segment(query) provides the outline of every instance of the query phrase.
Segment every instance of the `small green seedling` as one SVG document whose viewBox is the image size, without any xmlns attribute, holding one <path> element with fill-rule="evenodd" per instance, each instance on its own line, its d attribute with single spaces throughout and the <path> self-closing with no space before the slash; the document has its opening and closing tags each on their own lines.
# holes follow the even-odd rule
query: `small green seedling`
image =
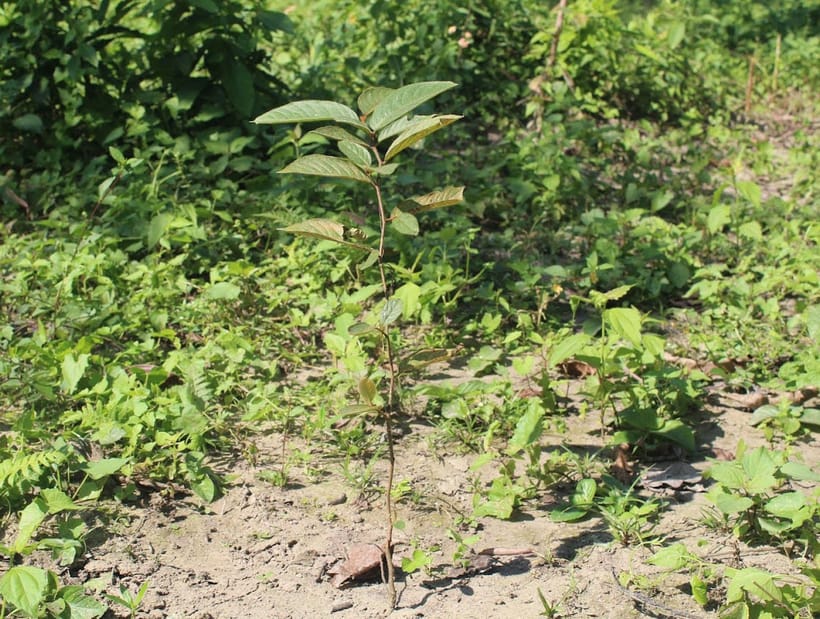
<svg viewBox="0 0 820 619">
<path fill-rule="evenodd" d="M 358 98 L 358 112 L 343 104 L 331 101 L 311 100 L 293 102 L 269 111 L 254 120 L 259 124 L 319 124 L 303 137 L 333 145 L 337 152 L 333 155 L 313 153 L 299 157 L 279 173 L 312 175 L 323 178 L 360 183 L 371 188 L 374 201 L 369 211 L 357 213 L 351 218 L 352 225 L 325 218 L 312 218 L 283 228 L 284 232 L 331 242 L 360 256 L 358 270 L 363 271 L 375 264 L 378 270 L 382 298 L 370 316 L 363 316 L 347 329 L 350 336 L 371 338 L 380 344 L 370 367 L 357 380 L 359 402 L 344 409 L 343 413 L 350 417 L 378 419 L 384 427 L 388 470 L 385 489 L 387 532 L 384 548 L 390 609 L 396 604 L 395 578 L 392 557 L 392 536 L 395 519 L 393 504 L 393 481 L 395 462 L 393 429 L 397 409 L 403 359 L 396 345 L 398 320 L 407 314 L 408 296 L 398 294 L 389 280 L 386 248 L 389 230 L 399 235 L 416 236 L 420 230 L 417 214 L 459 203 L 463 196 L 463 187 L 450 187 L 407 199 L 396 198 L 389 202 L 384 193 L 384 180 L 394 174 L 400 165 L 393 159 L 407 148 L 420 146 L 424 138 L 458 120 L 461 116 L 449 114 L 415 115 L 413 110 L 457 85 L 451 82 L 421 82 L 397 88 L 376 87 L 365 89 Z M 370 219 L 378 233 L 375 240 L 371 240 L 366 229 Z M 385 394 L 379 394 L 379 383 L 386 372 Z M 418 302 L 418 290 L 411 301 Z M 413 353 L 402 356 L 409 359 Z"/>
</svg>

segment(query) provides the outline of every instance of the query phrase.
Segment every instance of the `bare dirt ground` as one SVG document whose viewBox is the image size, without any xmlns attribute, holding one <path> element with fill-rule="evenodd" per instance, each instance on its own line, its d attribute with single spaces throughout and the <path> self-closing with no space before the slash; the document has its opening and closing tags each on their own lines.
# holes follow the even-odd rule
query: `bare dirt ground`
<svg viewBox="0 0 820 619">
<path fill-rule="evenodd" d="M 220 473 L 232 476 L 223 497 L 210 505 L 153 494 L 144 506 L 117 506 L 121 524 L 104 542 L 89 547 L 88 560 L 74 577 L 80 582 L 103 576 L 134 591 L 146 580 L 150 583 L 139 617 L 208 619 L 249 618 L 368 617 L 460 618 L 537 617 L 544 611 L 539 591 L 561 617 L 715 617 L 714 611 L 704 611 L 693 601 L 684 576 L 667 576 L 645 561 L 653 552 L 648 547 L 624 547 L 613 541 L 600 517 L 579 523 L 553 523 L 546 511 L 570 489 L 551 491 L 529 505 L 512 521 L 481 518 L 475 550 L 492 552 L 479 574 L 415 573 L 405 576 L 398 571 L 398 606 L 390 615 L 385 586 L 378 582 L 358 583 L 339 589 L 332 586 L 330 573 L 353 543 L 382 543 L 384 539 L 384 507 L 382 497 L 361 497 L 342 476 L 340 465 L 327 464 L 325 476 L 315 484 L 295 471 L 292 485 L 282 489 L 260 479 L 260 472 L 279 469 L 281 462 L 280 436 L 254 436 L 260 454 L 253 466 L 240 457 L 216 465 Z M 452 557 L 453 544 L 444 534 L 459 512 L 470 514 L 472 502 L 469 468 L 476 456 L 431 452 L 428 427 L 418 425 L 400 441 L 397 453 L 397 481 L 408 480 L 422 500 L 398 503 L 398 516 L 407 526 L 395 534 L 395 563 L 412 553 L 412 542 L 423 548 L 441 545 L 433 563 L 444 564 Z M 794 570 L 780 550 L 763 547 L 749 548 L 735 541 L 730 532 L 718 532 L 702 525 L 702 510 L 708 503 L 701 492 L 682 492 L 669 497 L 657 530 L 668 542 L 681 541 L 700 554 L 735 567 L 762 566 L 771 571 L 787 573 Z M 705 411 L 698 435 L 703 450 L 689 461 L 701 472 L 716 449 L 733 452 L 741 436 L 751 446 L 765 444 L 760 433 L 748 424 L 749 412 L 722 406 Z M 596 419 L 570 419 L 570 431 L 545 449 L 601 446 Z M 806 463 L 820 463 L 820 443 L 815 439 L 797 446 Z M 639 589 L 620 584 L 617 577 L 624 573 L 648 577 L 652 586 Z M 504 550 L 532 550 L 531 554 L 504 554 Z M 383 471 L 376 470 L 377 481 L 383 481 Z"/>
</svg>

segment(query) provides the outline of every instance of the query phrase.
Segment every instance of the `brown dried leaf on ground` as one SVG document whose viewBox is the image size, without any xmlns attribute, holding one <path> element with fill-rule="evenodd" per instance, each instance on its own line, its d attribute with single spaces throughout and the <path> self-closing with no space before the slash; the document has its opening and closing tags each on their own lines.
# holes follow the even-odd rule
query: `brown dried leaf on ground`
<svg viewBox="0 0 820 619">
<path fill-rule="evenodd" d="M 662 467 L 650 467 L 642 476 L 642 486 L 649 490 L 658 491 L 669 489 L 676 491 L 688 490 L 698 492 L 703 490 L 701 473 L 687 462 L 677 461 Z"/>
<path fill-rule="evenodd" d="M 595 368 L 588 363 L 574 359 L 570 359 L 559 364 L 558 367 L 559 371 L 568 376 L 574 378 L 582 378 L 591 375 L 595 373 Z"/>
<path fill-rule="evenodd" d="M 334 587 L 341 588 L 354 582 L 374 579 L 380 576 L 384 555 L 382 550 L 377 544 L 363 543 L 351 545 L 347 550 L 347 559 L 340 564 L 331 568 L 328 572 L 332 577 L 330 581 Z"/>
</svg>

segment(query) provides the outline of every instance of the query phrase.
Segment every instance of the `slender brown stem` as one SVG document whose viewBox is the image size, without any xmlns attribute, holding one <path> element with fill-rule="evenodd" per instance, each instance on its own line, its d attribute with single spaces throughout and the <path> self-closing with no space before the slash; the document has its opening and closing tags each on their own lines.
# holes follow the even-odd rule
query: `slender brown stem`
<svg viewBox="0 0 820 619">
<path fill-rule="evenodd" d="M 387 529 L 384 553 L 387 566 L 387 573 L 388 603 L 391 610 L 395 608 L 397 596 L 395 584 L 395 573 L 392 556 L 392 542 L 394 518 L 392 495 L 395 465 L 394 443 L 392 417 L 394 408 L 397 375 L 392 344 L 390 340 L 389 332 L 384 333 L 388 365 L 389 383 L 387 404 L 383 412 L 388 461 L 388 475 L 385 489 L 387 518 Z M 378 263 L 385 302 L 390 294 L 386 278 L 384 259 L 384 245 L 387 222 L 380 185 L 374 180 L 373 185 L 376 194 L 380 225 Z"/>
<path fill-rule="evenodd" d="M 551 44 L 547 65 L 551 69 L 556 62 L 558 45 L 563 26 L 564 13 L 567 4 L 567 0 L 560 0 L 557 10 L 556 22 Z"/>
</svg>

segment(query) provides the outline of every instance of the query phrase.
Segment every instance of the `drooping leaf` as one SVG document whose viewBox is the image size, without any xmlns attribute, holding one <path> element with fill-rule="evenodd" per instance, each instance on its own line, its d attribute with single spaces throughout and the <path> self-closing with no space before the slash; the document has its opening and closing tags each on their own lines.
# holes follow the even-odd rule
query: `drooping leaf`
<svg viewBox="0 0 820 619">
<path fill-rule="evenodd" d="M 410 127 L 423 120 L 434 118 L 434 115 L 413 115 L 411 116 L 404 116 L 392 122 L 380 131 L 378 132 L 377 137 L 379 143 L 383 142 L 388 139 L 397 136 L 402 133 Z"/>
<path fill-rule="evenodd" d="M 18 527 L 18 532 L 13 544 L 12 549 L 13 553 L 22 553 L 30 541 L 32 537 L 44 520 L 48 513 L 48 507 L 44 499 L 38 497 L 35 499 L 20 512 Z"/>
<path fill-rule="evenodd" d="M 347 417 L 353 417 L 365 415 L 378 412 L 378 408 L 370 404 L 357 405 L 350 405 L 343 407 L 340 411 L 340 415 Z"/>
<path fill-rule="evenodd" d="M 326 219 L 316 218 L 293 224 L 284 228 L 280 228 L 281 231 L 297 235 L 331 241 L 359 249 L 369 251 L 373 250 L 363 245 L 349 241 L 345 225 Z"/>
<path fill-rule="evenodd" d="M 160 213 L 152 218 L 146 233 L 147 239 L 147 244 L 149 249 L 154 247 L 161 239 L 165 234 L 174 218 L 170 213 Z"/>
<path fill-rule="evenodd" d="M 683 422 L 677 419 L 668 419 L 659 430 L 655 431 L 654 434 L 661 436 L 683 447 L 690 452 L 694 452 L 696 448 L 695 437 L 693 430 Z"/>
<path fill-rule="evenodd" d="M 45 569 L 32 566 L 12 566 L 0 579 L 0 595 L 8 603 L 26 615 L 32 617 L 40 616 L 38 610 L 45 597 L 48 587 L 48 575 Z"/>
<path fill-rule="evenodd" d="M 590 336 L 584 333 L 576 333 L 564 339 L 550 351 L 549 360 L 549 367 L 553 367 L 567 359 L 574 356 L 582 350 L 590 342 Z"/>
<path fill-rule="evenodd" d="M 429 135 L 453 123 L 463 117 L 459 115 L 442 115 L 419 121 L 411 125 L 396 138 L 388 149 L 383 160 L 388 161 L 402 151 L 408 148 Z"/>
<path fill-rule="evenodd" d="M 357 322 L 350 326 L 348 330 L 348 334 L 355 336 L 360 336 L 368 334 L 373 332 L 378 331 L 377 327 L 363 322 Z"/>
<path fill-rule="evenodd" d="M 357 104 L 362 115 L 366 116 L 370 115 L 376 106 L 389 94 L 394 91 L 394 89 L 380 86 L 366 88 L 358 97 Z"/>
<path fill-rule="evenodd" d="M 358 388 L 360 396 L 365 403 L 372 405 L 377 393 L 377 389 L 375 384 L 369 377 L 363 377 L 358 384 Z"/>
<path fill-rule="evenodd" d="M 342 104 L 336 102 L 323 100 L 304 100 L 286 104 L 269 111 L 257 117 L 253 122 L 259 124 L 292 124 L 306 122 L 317 122 L 329 120 L 367 130 L 367 126 L 363 124 L 354 110 Z"/>
<path fill-rule="evenodd" d="M 419 234 L 419 225 L 415 216 L 410 213 L 404 212 L 397 207 L 391 212 L 391 225 L 396 231 L 403 235 L 416 236 Z"/>
<path fill-rule="evenodd" d="M 305 135 L 315 134 L 327 138 L 338 141 L 342 140 L 358 144 L 367 148 L 368 144 L 363 140 L 341 127 L 332 125 L 328 125 L 310 131 Z"/>
<path fill-rule="evenodd" d="M 372 164 L 372 156 L 369 149 L 355 142 L 344 140 L 338 142 L 339 150 L 350 160 L 358 166 L 367 167 Z"/>
<path fill-rule="evenodd" d="M 397 119 L 407 114 L 420 105 L 442 93 L 455 87 L 455 82 L 421 82 L 405 86 L 386 94 L 376 106 L 368 119 L 368 124 L 374 131 L 378 131 Z"/>
<path fill-rule="evenodd" d="M 406 201 L 414 203 L 419 206 L 411 209 L 413 213 L 418 213 L 457 204 L 463 200 L 464 186 L 454 187 L 446 187 L 446 188 L 423 195 L 413 197 Z"/>
<path fill-rule="evenodd" d="M 309 154 L 294 161 L 278 172 L 282 174 L 293 173 L 354 180 L 367 183 L 371 182 L 369 177 L 355 164 L 343 158 L 319 154 Z"/>
</svg>

